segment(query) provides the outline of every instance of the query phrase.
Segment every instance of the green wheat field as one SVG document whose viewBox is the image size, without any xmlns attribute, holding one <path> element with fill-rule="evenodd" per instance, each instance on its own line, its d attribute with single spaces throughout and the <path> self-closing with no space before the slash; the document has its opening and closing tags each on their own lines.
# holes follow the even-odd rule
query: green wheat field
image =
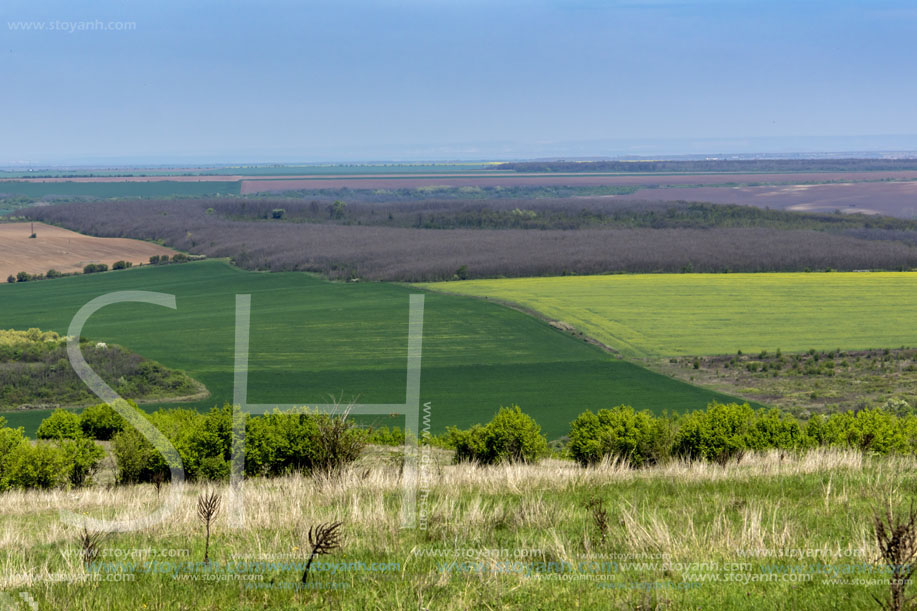
<svg viewBox="0 0 917 611">
<path fill-rule="evenodd" d="M 4 327 L 22 329 L 33 327 L 65 333 L 75 312 L 90 300 L 113 291 L 140 290 L 176 294 L 177 311 L 149 304 L 118 304 L 103 309 L 89 320 L 82 334 L 94 340 L 119 344 L 169 367 L 182 370 L 206 385 L 212 396 L 183 406 L 205 409 L 233 400 L 235 294 L 252 295 L 248 398 L 255 403 L 329 403 L 331 398 L 346 403 L 402 403 L 405 397 L 409 295 L 422 289 L 386 284 L 331 283 L 303 273 L 261 273 L 241 271 L 219 260 L 164 267 L 150 267 L 50 281 L 0 286 Z M 452 425 L 463 427 L 490 420 L 501 405 L 518 404 L 537 420 L 550 440 L 563 436 L 578 413 L 628 403 L 639 409 L 679 412 L 700 409 L 713 400 L 730 400 L 728 396 L 680 382 L 616 358 L 598 348 L 522 313 L 472 298 L 426 293 L 422 358 L 421 401 L 431 404 L 431 431 L 437 433 Z M 48 410 L 4 413 L 10 426 L 22 426 L 33 433 Z M 378 425 L 403 425 L 397 418 L 380 418 Z"/>
</svg>

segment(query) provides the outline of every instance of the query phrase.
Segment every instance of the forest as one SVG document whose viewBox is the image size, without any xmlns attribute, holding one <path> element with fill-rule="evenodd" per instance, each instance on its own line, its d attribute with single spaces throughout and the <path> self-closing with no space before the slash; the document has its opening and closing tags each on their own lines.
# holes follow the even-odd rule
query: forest
<svg viewBox="0 0 917 611">
<path fill-rule="evenodd" d="M 568 202 L 516 201 L 503 203 L 449 202 L 449 206 L 428 203 L 361 206 L 344 202 L 297 202 L 284 199 L 253 202 L 231 199 L 112 201 L 37 207 L 23 211 L 24 217 L 103 237 L 128 237 L 154 241 L 194 254 L 229 258 L 242 269 L 317 272 L 333 279 L 357 280 L 426 281 L 459 278 L 617 273 L 810 271 L 876 269 L 895 270 L 917 268 L 917 232 L 910 221 L 854 215 L 813 215 L 742 208 L 686 204 L 673 206 L 623 204 L 599 200 L 579 199 L 573 208 Z"/>
</svg>

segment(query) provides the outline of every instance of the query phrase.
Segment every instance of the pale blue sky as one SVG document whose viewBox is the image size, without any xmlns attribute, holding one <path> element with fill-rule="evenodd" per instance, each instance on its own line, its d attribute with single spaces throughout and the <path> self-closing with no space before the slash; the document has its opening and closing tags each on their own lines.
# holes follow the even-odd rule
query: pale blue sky
<svg viewBox="0 0 917 611">
<path fill-rule="evenodd" d="M 1 163 L 56 163 L 202 161 L 288 161 L 491 158 L 584 155 L 917 148 L 917 1 L 730 0 L 489 1 L 465 0 L 270 2 L 227 0 L 196 2 L 116 0 L 44 2 L 5 0 L 0 7 Z M 53 31 L 49 23 L 93 21 L 136 23 L 129 31 Z M 19 22 L 45 22 L 45 31 L 23 30 Z"/>
</svg>

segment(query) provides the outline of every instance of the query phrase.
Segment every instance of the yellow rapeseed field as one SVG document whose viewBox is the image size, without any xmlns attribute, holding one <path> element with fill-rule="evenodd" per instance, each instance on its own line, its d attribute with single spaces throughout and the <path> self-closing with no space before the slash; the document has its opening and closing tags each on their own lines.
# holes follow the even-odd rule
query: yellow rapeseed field
<svg viewBox="0 0 917 611">
<path fill-rule="evenodd" d="M 582 276 L 461 281 L 422 285 L 440 291 L 508 301 L 537 311 L 551 319 L 563 322 L 631 357 L 719 354 L 781 349 L 785 351 L 880 348 L 917 345 L 917 272 L 709 274 L 663 274 Z"/>
</svg>

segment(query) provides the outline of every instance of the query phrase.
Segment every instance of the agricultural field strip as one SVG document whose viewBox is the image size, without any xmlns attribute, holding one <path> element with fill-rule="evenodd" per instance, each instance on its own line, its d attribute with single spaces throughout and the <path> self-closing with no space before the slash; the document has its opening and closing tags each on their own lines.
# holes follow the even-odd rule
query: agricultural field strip
<svg viewBox="0 0 917 611">
<path fill-rule="evenodd" d="M 621 186 L 650 189 L 708 187 L 820 185 L 841 183 L 860 184 L 846 175 L 823 175 L 819 176 L 795 175 L 692 175 L 660 177 L 640 175 L 625 176 L 617 175 L 590 175 L 576 174 L 565 177 L 557 175 L 538 175 L 518 174 L 514 176 L 481 177 L 444 176 L 440 178 L 422 177 L 387 177 L 373 178 L 367 177 L 281 178 L 265 180 L 255 178 L 243 180 L 241 190 L 244 195 L 268 191 L 276 191 L 329 188 L 382 189 L 396 186 L 400 188 L 471 187 L 501 186 L 506 187 L 533 186 L 567 186 L 572 187 Z M 875 177 L 863 183 L 877 183 L 893 181 L 906 182 L 914 180 L 913 176 L 884 178 Z M 768 176 L 770 180 L 762 181 L 761 176 Z"/>
<path fill-rule="evenodd" d="M 218 168 L 119 168 L 104 170 L 87 168 L 74 170 L 64 170 L 46 169 L 35 171 L 0 171 L 0 180 L 15 179 L 31 179 L 106 178 L 159 176 L 172 177 L 221 176 L 227 177 L 245 175 L 262 176 L 283 175 L 288 176 L 357 175 L 375 173 L 383 175 L 413 173 L 424 174 L 474 172 L 484 169 L 485 164 L 471 163 L 469 164 L 449 164 L 386 166 L 283 166 L 279 167 L 235 166 Z M 498 173 L 514 173 L 510 170 L 493 170 Z"/>
<path fill-rule="evenodd" d="M 854 182 L 907 181 L 917 180 L 917 171 L 885 172 L 880 171 L 846 172 L 707 172 L 625 173 L 603 172 L 561 173 L 540 172 L 522 173 L 506 171 L 483 171 L 479 173 L 456 172 L 449 173 L 327 174 L 293 174 L 267 175 L 247 174 L 239 175 L 217 174 L 166 174 L 135 176 L 118 176 L 30 177 L 0 177 L 0 185 L 7 183 L 59 183 L 152 182 L 232 182 L 249 180 L 266 181 L 299 180 L 319 181 L 334 180 L 364 180 L 375 179 L 396 180 L 421 178 L 425 179 L 478 178 L 484 179 L 517 178 L 582 178 L 599 177 L 622 178 L 639 178 L 651 183 L 656 179 L 702 177 L 739 177 L 780 176 L 781 180 L 772 184 L 796 184 L 793 179 L 806 178 L 806 183 L 820 184 L 820 179 L 828 183 L 847 181 Z M 880 178 L 868 175 L 883 174 Z M 825 179 L 824 174 L 833 176 Z"/>
<path fill-rule="evenodd" d="M 117 304 L 100 311 L 87 323 L 84 334 L 96 340 L 117 343 L 201 381 L 212 392 L 211 398 L 186 404 L 200 410 L 231 400 L 235 294 L 252 294 L 252 315 L 249 399 L 257 403 L 327 403 L 331 397 L 367 403 L 398 403 L 404 401 L 408 297 L 417 288 L 375 283 L 332 283 L 298 272 L 264 274 L 240 271 L 218 260 L 171 266 L 146 266 L 121 272 L 0 286 L 1 325 L 10 328 L 40 328 L 64 333 L 74 312 L 89 300 L 107 292 L 136 289 L 176 294 L 177 311 L 146 305 Z M 551 439 L 565 434 L 571 420 L 585 408 L 597 409 L 624 402 L 655 411 L 697 409 L 712 400 L 729 400 L 733 397 L 682 383 L 613 357 L 593 346 L 521 313 L 473 299 L 430 293 L 426 297 L 421 388 L 423 401 L 432 401 L 434 433 L 450 425 L 466 426 L 489 420 L 500 406 L 517 403 L 536 418 Z M 6 414 L 11 424 L 32 430 L 42 413 Z M 394 418 L 383 424 L 402 424 Z"/>
<path fill-rule="evenodd" d="M 0 231 L 0 280 L 23 271 L 29 274 L 44 274 L 51 268 L 64 273 L 81 273 L 86 263 L 104 263 L 110 266 L 119 259 L 138 264 L 146 263 L 151 256 L 174 255 L 174 250 L 149 242 L 125 238 L 102 238 L 85 235 L 62 228 L 41 223 L 1 223 Z M 33 240 L 29 236 L 34 228 L 36 236 Z"/>
<path fill-rule="evenodd" d="M 457 294 L 505 300 L 537 311 L 551 319 L 564 322 L 631 358 L 726 354 L 742 350 L 748 352 L 781 348 L 785 352 L 819 349 L 858 349 L 917 345 L 917 272 L 851 273 L 731 274 L 713 275 L 691 274 L 660 274 L 479 280 L 421 284 L 427 288 Z"/>
</svg>

